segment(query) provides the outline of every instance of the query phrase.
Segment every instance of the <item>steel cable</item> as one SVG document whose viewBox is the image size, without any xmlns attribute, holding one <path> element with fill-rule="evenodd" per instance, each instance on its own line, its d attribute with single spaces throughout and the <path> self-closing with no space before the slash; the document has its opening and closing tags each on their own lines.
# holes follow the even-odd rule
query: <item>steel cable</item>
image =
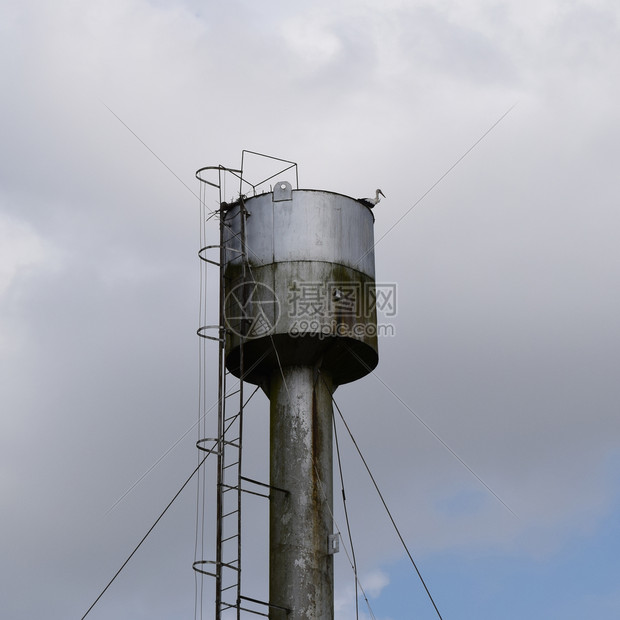
<svg viewBox="0 0 620 620">
<path fill-rule="evenodd" d="M 158 517 L 150 528 L 112 578 L 82 617 L 82 620 L 87 616 L 108 589 L 116 579 L 138 550 L 163 517 L 168 510 L 197 472 L 210 454 L 208 452 L 184 483 Z"/>
<path fill-rule="evenodd" d="M 332 419 L 336 451 L 340 478 L 344 512 L 347 531 L 351 548 L 355 585 L 355 614 L 356 620 L 359 620 L 358 587 L 358 578 L 357 565 L 351 530 L 345 493 L 343 472 L 338 438 L 337 429 L 334 416 L 332 414 Z"/>
<path fill-rule="evenodd" d="M 401 534 L 373 475 L 339 407 L 332 395 L 332 401 L 337 410 L 344 425 L 363 463 L 367 471 L 383 505 L 394 528 L 403 547 L 425 590 L 428 597 L 432 604 L 439 619 L 443 620 L 441 615 L 428 587 Z"/>
</svg>

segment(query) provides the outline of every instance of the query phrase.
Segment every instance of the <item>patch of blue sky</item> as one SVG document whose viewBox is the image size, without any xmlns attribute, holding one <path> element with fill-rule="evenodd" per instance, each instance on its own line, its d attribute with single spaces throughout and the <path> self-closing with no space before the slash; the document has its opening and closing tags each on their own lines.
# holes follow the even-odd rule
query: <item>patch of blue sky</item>
<svg viewBox="0 0 620 620">
<path fill-rule="evenodd" d="M 620 497 L 613 510 L 589 532 L 573 536 L 554 554 L 539 559 L 515 553 L 504 553 L 491 549 L 476 548 L 430 555 L 419 560 L 419 567 L 444 620 L 456 619 L 491 620 L 547 620 L 551 619 L 574 620 L 620 617 Z M 381 569 L 389 574 L 390 582 L 372 603 L 373 611 L 377 618 L 389 617 L 402 619 L 431 620 L 438 617 L 409 561 L 405 559 Z M 478 501 L 475 497 L 463 496 L 449 509 L 475 510 Z"/>
</svg>

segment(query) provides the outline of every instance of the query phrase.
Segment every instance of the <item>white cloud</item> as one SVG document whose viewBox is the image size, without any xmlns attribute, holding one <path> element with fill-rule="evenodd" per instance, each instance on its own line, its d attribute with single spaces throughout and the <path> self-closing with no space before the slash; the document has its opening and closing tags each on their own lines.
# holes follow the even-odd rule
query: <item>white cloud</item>
<svg viewBox="0 0 620 620">
<path fill-rule="evenodd" d="M 294 18 L 284 22 L 281 30 L 283 38 L 294 52 L 300 55 L 304 62 L 310 65 L 319 66 L 327 63 L 336 56 L 342 47 L 340 40 L 334 33 L 330 31 L 329 24 L 308 15 Z"/>
<path fill-rule="evenodd" d="M 3 216 L 0 220 L 0 294 L 4 292 L 10 285 L 20 268 L 35 264 L 44 257 L 42 242 L 27 225 L 10 220 Z"/>
<path fill-rule="evenodd" d="M 376 570 L 364 575 L 361 579 L 364 589 L 367 595 L 373 598 L 378 598 L 381 594 L 382 590 L 389 584 L 389 578 L 388 574 L 380 570 Z"/>
<path fill-rule="evenodd" d="M 373 599 L 379 598 L 383 590 L 389 583 L 389 577 L 387 573 L 379 569 L 374 570 L 360 575 L 359 582 L 361 587 L 358 591 L 358 608 L 359 618 L 366 620 L 372 617 L 378 620 L 391 620 L 384 616 L 375 616 L 373 608 Z M 335 598 L 335 617 L 339 620 L 352 620 L 356 618 L 355 595 L 355 590 L 354 585 L 348 585 L 344 587 L 338 586 Z M 347 583 L 351 582 L 351 577 Z"/>
<path fill-rule="evenodd" d="M 0 296 L 6 293 L 9 288 L 18 280 L 27 276 L 43 266 L 50 271 L 58 267 L 59 253 L 27 220 L 21 220 L 0 212 Z"/>
</svg>

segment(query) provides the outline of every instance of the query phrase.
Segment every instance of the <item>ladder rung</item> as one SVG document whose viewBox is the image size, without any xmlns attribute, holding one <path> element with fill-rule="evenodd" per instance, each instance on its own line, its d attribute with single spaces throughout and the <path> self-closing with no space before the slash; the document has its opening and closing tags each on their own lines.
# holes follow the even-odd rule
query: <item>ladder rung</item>
<svg viewBox="0 0 620 620">
<path fill-rule="evenodd" d="M 240 537 L 239 536 L 238 534 L 233 534 L 233 535 L 223 539 L 221 542 L 223 543 L 233 539 L 236 538 Z"/>
<path fill-rule="evenodd" d="M 246 596 L 240 595 L 239 599 L 251 602 L 261 605 L 266 606 L 270 608 L 277 609 L 284 611 L 288 614 L 291 611 L 287 608 L 282 606 L 267 602 L 252 598 Z M 258 611 L 253 613 L 259 613 Z"/>
<path fill-rule="evenodd" d="M 235 433 L 231 432 L 225 433 L 220 437 L 221 441 L 227 445 L 231 445 L 234 447 L 239 447 L 236 442 L 240 445 L 241 439 L 237 430 Z"/>
<path fill-rule="evenodd" d="M 240 570 L 238 566 L 233 565 L 233 563 L 226 563 L 222 562 L 220 565 L 222 566 L 239 572 Z M 238 560 L 235 561 L 238 562 Z"/>
<path fill-rule="evenodd" d="M 288 495 L 290 493 L 287 490 L 277 487 L 271 485 L 254 479 L 249 478 L 245 476 L 240 476 L 241 480 L 273 490 L 279 491 Z"/>
<path fill-rule="evenodd" d="M 222 518 L 224 518 L 237 513 L 240 511 L 237 509 L 223 515 L 222 514 Z"/>
<path fill-rule="evenodd" d="M 232 604 L 222 601 L 220 604 L 223 609 L 224 610 L 234 608 L 236 608 L 236 604 Z"/>
<path fill-rule="evenodd" d="M 250 609 L 249 608 L 245 608 L 240 606 L 238 610 L 243 611 L 256 615 L 268 618 L 270 614 L 268 614 Z"/>
<path fill-rule="evenodd" d="M 243 489 L 242 487 L 242 492 L 269 499 L 271 498 L 271 495 L 254 491 L 252 491 L 248 489 Z"/>
</svg>

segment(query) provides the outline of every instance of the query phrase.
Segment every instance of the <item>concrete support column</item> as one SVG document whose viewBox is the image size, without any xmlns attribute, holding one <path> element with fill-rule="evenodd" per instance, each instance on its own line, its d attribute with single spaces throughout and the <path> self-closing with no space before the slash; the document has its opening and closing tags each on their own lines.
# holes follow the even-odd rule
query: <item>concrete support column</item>
<svg viewBox="0 0 620 620">
<path fill-rule="evenodd" d="M 270 604 L 291 610 L 288 615 L 275 607 L 271 608 L 269 617 L 273 620 L 334 620 L 333 585 L 333 556 L 329 552 L 329 537 L 333 532 L 332 419 L 331 378 L 318 374 L 313 367 L 289 366 L 274 372 L 271 377 L 270 398 L 270 483 L 275 487 L 287 490 L 288 494 L 273 490 L 270 502 Z"/>
</svg>

